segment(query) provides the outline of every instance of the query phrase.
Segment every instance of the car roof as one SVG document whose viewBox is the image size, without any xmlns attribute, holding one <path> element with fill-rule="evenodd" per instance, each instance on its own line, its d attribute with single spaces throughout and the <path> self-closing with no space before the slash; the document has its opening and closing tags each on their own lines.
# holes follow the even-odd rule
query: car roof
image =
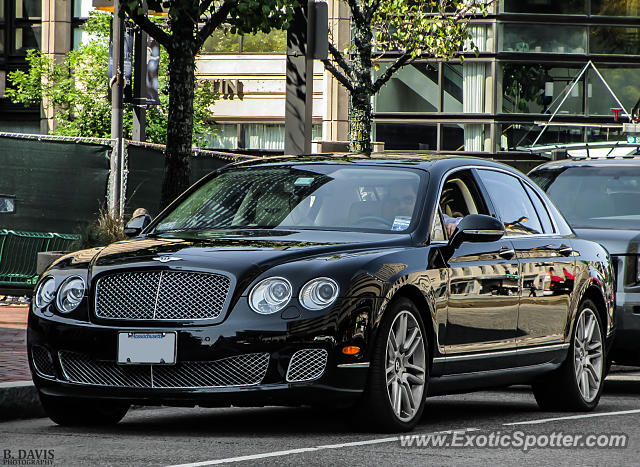
<svg viewBox="0 0 640 467">
<path fill-rule="evenodd" d="M 582 158 L 578 159 L 568 159 L 550 162 L 543 164 L 533 169 L 532 172 L 544 169 L 561 169 L 571 167 L 616 167 L 631 166 L 635 167 L 640 165 L 640 157 L 626 157 L 622 158 L 598 158 L 586 159 Z"/>
<path fill-rule="evenodd" d="M 417 168 L 440 171 L 467 165 L 492 167 L 510 171 L 521 176 L 522 173 L 507 165 L 485 158 L 448 154 L 429 155 L 425 154 L 401 153 L 385 152 L 383 153 L 373 153 L 369 156 L 355 153 L 333 153 L 298 156 L 266 156 L 262 158 L 239 162 L 226 167 L 269 166 L 289 166 L 303 164 L 328 164 L 351 165 L 371 165 L 405 167 Z"/>
</svg>

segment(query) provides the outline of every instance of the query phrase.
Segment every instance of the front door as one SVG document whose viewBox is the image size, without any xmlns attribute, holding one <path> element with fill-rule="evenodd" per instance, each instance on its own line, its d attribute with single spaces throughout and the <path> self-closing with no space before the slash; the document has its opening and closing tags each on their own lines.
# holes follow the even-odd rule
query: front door
<svg viewBox="0 0 640 467">
<path fill-rule="evenodd" d="M 519 294 L 519 278 L 517 257 L 509 238 L 495 242 L 481 243 L 463 243 L 448 261 L 449 273 L 449 293 L 445 334 L 443 338 L 447 373 L 457 373 L 509 367 L 509 358 L 494 358 L 496 354 L 500 357 L 508 357 L 515 348 L 515 339 Z M 490 214 L 488 206 L 470 170 L 461 170 L 449 175 L 443 185 L 440 197 L 440 208 L 443 220 L 445 236 L 450 235 L 460 219 L 469 214 Z"/>
</svg>

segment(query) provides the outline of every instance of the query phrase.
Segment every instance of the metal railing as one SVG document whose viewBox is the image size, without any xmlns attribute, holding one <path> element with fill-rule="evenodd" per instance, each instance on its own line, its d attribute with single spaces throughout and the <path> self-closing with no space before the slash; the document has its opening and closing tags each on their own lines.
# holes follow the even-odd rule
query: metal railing
<svg viewBox="0 0 640 467">
<path fill-rule="evenodd" d="M 7 230 L 0 229 L 0 288 L 6 290 L 16 289 L 20 290 L 31 289 L 38 279 L 36 271 L 37 263 L 37 252 L 69 250 L 74 241 L 78 240 L 78 235 L 54 233 L 30 232 Z"/>
</svg>

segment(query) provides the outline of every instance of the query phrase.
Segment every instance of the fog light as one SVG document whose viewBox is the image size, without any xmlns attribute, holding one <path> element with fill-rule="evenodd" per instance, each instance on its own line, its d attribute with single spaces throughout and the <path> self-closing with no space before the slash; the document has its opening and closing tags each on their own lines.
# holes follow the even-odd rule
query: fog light
<svg viewBox="0 0 640 467">
<path fill-rule="evenodd" d="M 348 355 L 355 355 L 359 353 L 360 353 L 360 347 L 356 346 L 345 346 L 347 347 L 343 347 L 342 352 L 343 354 Z"/>
</svg>

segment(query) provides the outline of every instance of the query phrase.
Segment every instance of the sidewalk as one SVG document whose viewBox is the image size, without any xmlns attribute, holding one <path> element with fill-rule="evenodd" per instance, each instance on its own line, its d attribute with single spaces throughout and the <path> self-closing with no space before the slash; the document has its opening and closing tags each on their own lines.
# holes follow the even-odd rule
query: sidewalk
<svg viewBox="0 0 640 467">
<path fill-rule="evenodd" d="M 26 305 L 10 306 L 0 305 L 0 383 L 22 381 L 31 381 L 31 376 L 27 361 L 26 344 L 26 328 L 28 309 Z"/>
<path fill-rule="evenodd" d="M 0 304 L 0 420 L 4 420 L 16 418 L 26 418 L 43 416 L 43 412 L 39 402 L 37 393 L 33 385 L 27 359 L 26 344 L 26 329 L 28 310 L 28 305 L 10 305 Z"/>
</svg>

